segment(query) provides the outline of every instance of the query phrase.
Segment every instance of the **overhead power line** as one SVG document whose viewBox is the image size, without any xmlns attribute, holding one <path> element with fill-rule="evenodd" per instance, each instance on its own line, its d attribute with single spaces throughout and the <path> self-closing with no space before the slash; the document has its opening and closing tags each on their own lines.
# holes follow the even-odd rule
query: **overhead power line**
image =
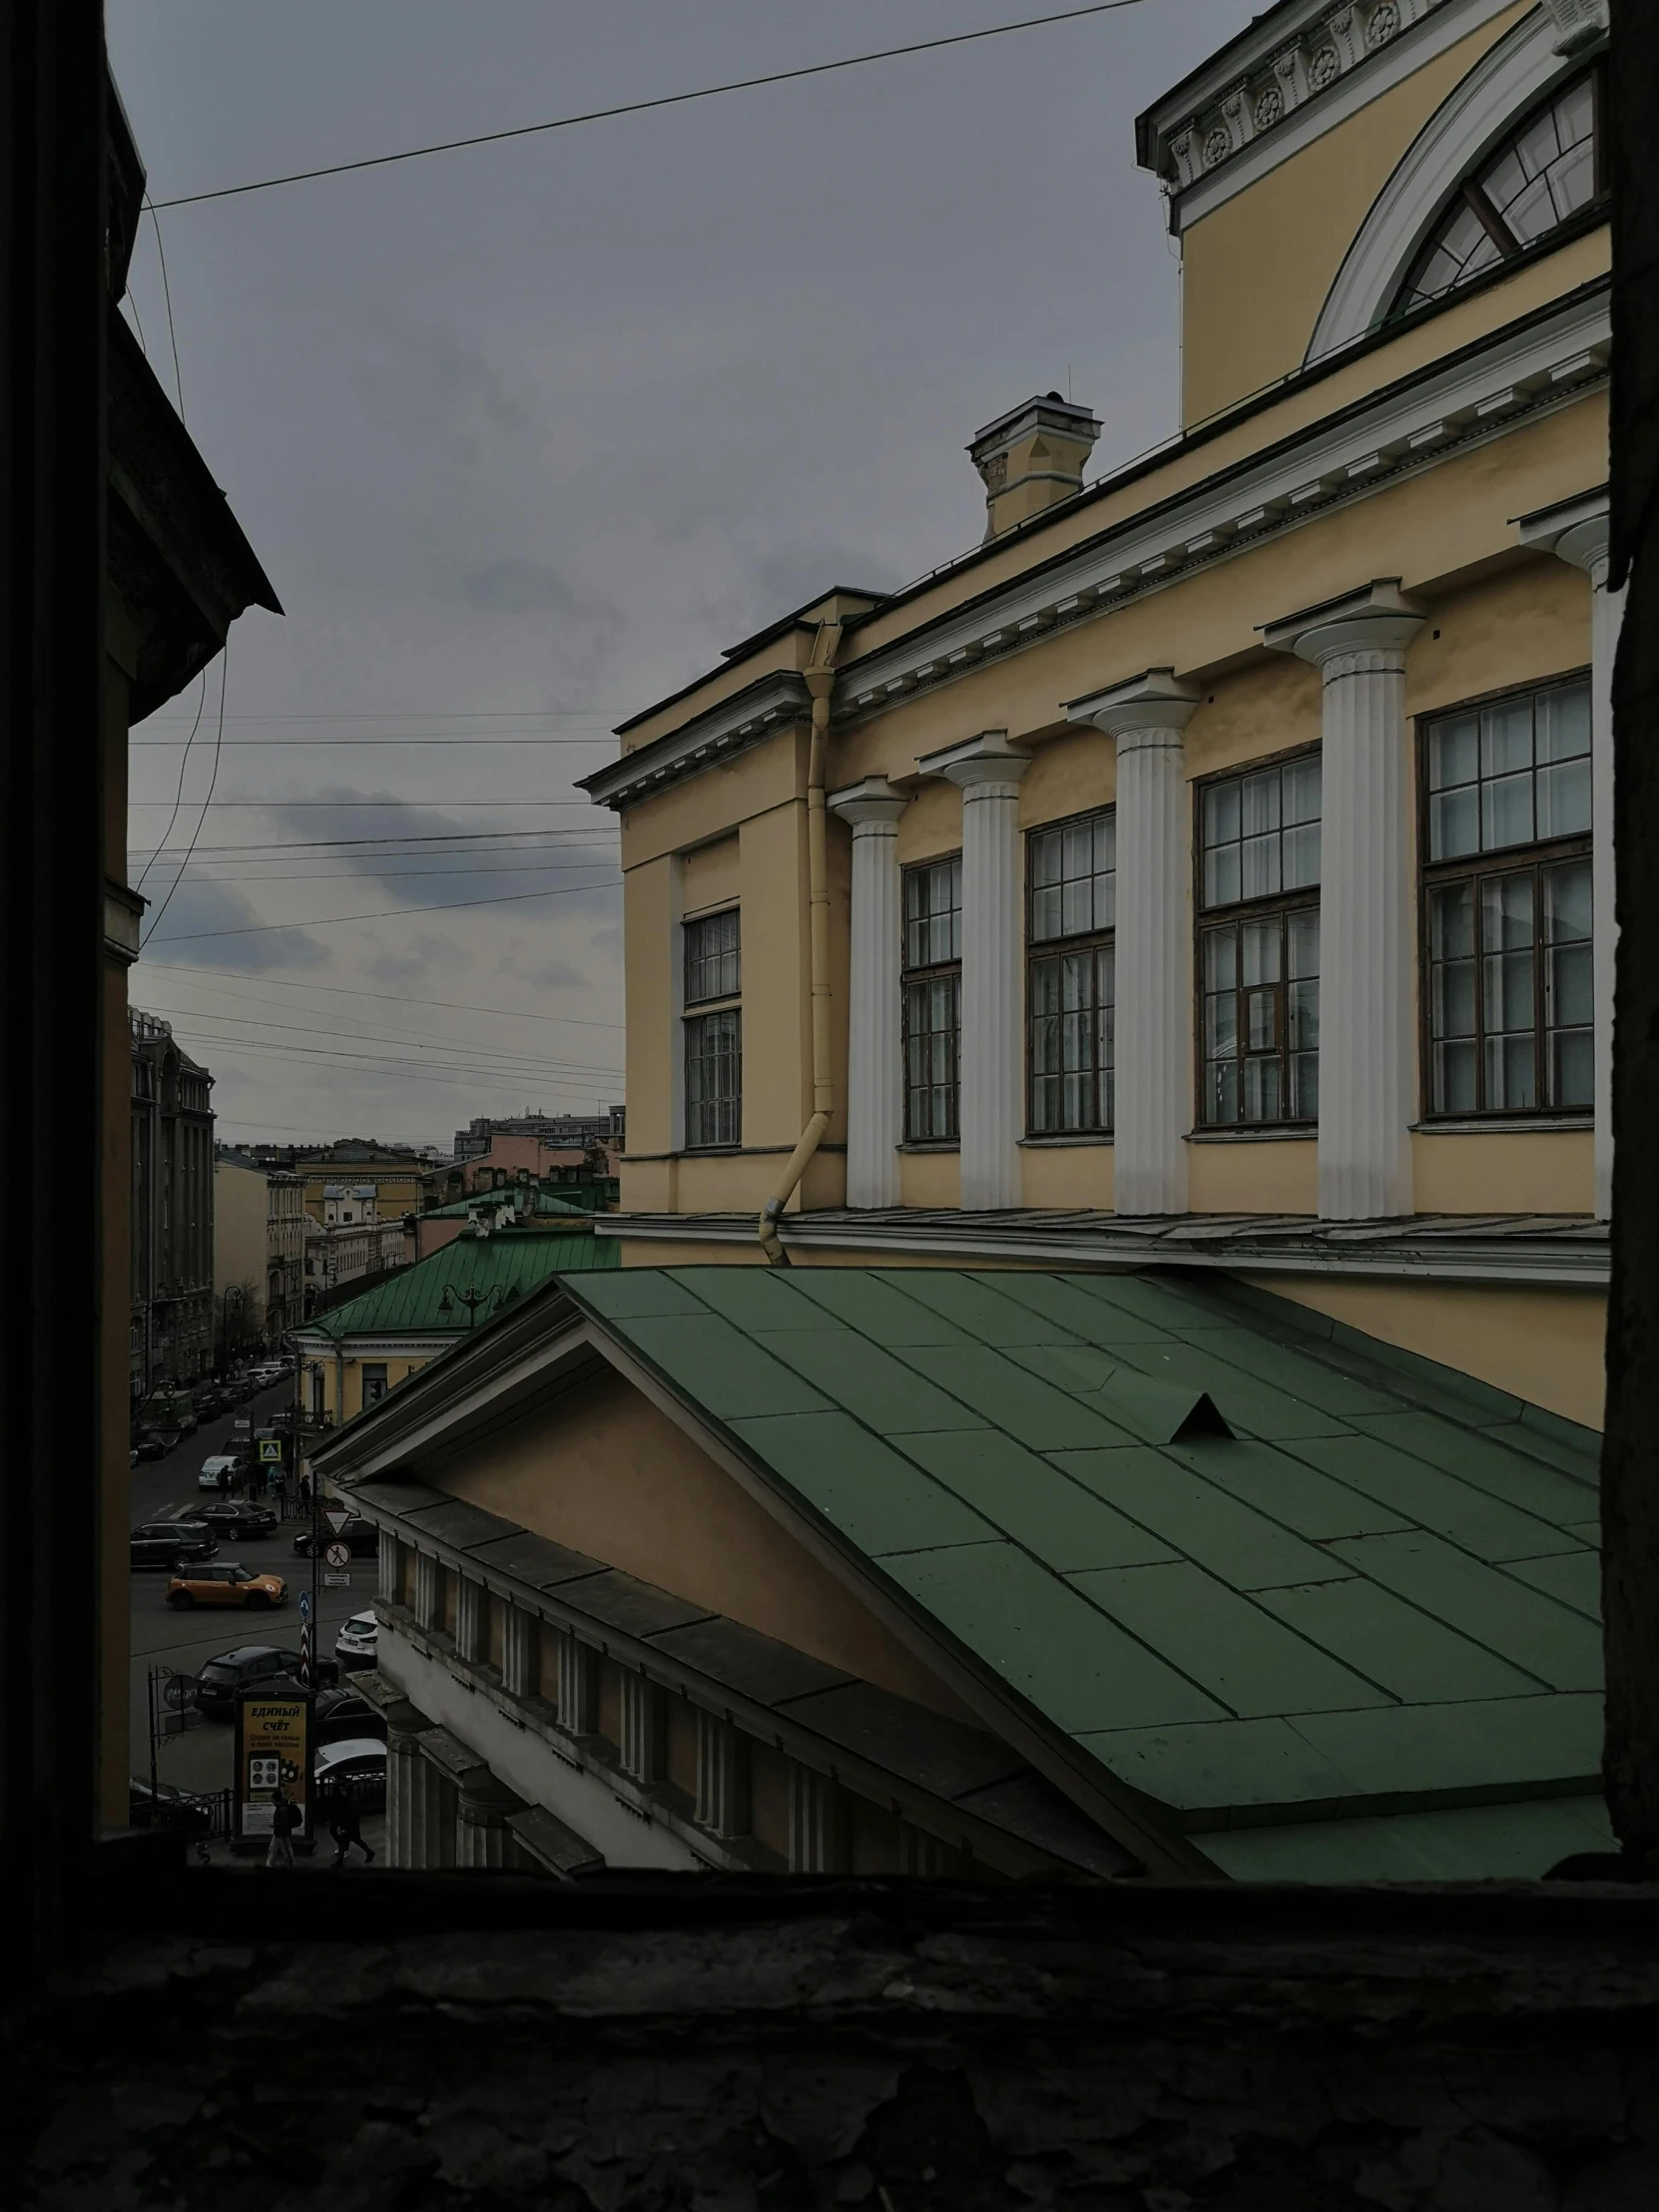
<svg viewBox="0 0 1659 2212">
<path fill-rule="evenodd" d="M 542 1054 L 520 1052 L 433 1032 L 341 1030 L 323 1027 L 316 1020 L 301 1024 L 273 1020 L 262 1004 L 257 1013 L 244 1014 L 220 1009 L 181 1008 L 152 1001 L 149 1010 L 175 1018 L 188 1025 L 219 1024 L 249 1029 L 264 1037 L 283 1032 L 351 1046 L 368 1043 L 427 1046 L 440 1053 L 461 1054 L 476 1052 L 479 1062 L 498 1067 L 521 1067 L 532 1072 L 593 1074 L 620 1072 L 611 1064 L 565 1062 Z M 309 1009 L 284 1007 L 283 1011 L 305 1011 Z"/>
<path fill-rule="evenodd" d="M 593 803 L 586 800 L 549 800 L 526 797 L 472 800 L 425 796 L 410 798 L 372 798 L 341 800 L 307 800 L 272 796 L 219 801 L 220 809 L 286 811 L 298 809 L 326 809 L 337 811 L 372 809 L 398 810 L 407 808 L 504 810 L 522 807 L 589 810 Z M 170 804 L 166 800 L 153 802 L 130 800 L 129 809 L 159 809 Z"/>
<path fill-rule="evenodd" d="M 141 890 L 152 865 L 171 834 L 183 802 L 183 792 L 191 749 L 200 726 L 206 702 L 208 673 L 205 666 L 201 673 L 201 687 L 196 714 L 188 736 L 185 741 L 173 811 L 159 847 L 151 855 L 134 888 Z"/>
<path fill-rule="evenodd" d="M 613 826 L 600 825 L 490 831 L 433 833 L 389 833 L 385 835 L 342 838 L 318 838 L 203 846 L 198 848 L 205 854 L 241 853 L 250 855 L 288 851 L 311 853 L 323 850 L 465 844 L 470 849 L 493 845 L 519 850 L 560 849 L 570 839 L 618 835 Z M 507 844 L 507 839 L 534 838 L 533 844 Z M 402 852 L 385 856 L 408 856 Z"/>
<path fill-rule="evenodd" d="M 159 925 L 169 907 L 195 851 L 197 842 L 212 805 L 221 763 L 224 731 L 224 719 L 230 650 L 230 642 L 228 634 L 221 649 L 221 694 L 218 726 L 209 789 L 184 858 L 147 931 L 140 941 L 140 951 Z"/>
<path fill-rule="evenodd" d="M 406 906 L 351 915 L 300 920 L 288 923 L 256 925 L 183 933 L 170 933 L 162 942 L 200 941 L 207 938 L 318 928 L 381 918 L 404 918 L 410 914 L 439 912 L 471 907 L 571 895 L 597 890 L 619 883 L 622 878 L 607 871 L 603 878 L 591 882 L 516 894 L 498 894 L 486 898 Z"/>
<path fill-rule="evenodd" d="M 257 193 L 301 182 L 379 168 L 440 154 L 541 135 L 594 123 L 853 69 L 895 59 L 985 41 L 1146 4 L 1150 0 L 1095 0 L 1090 4 L 967 32 L 957 33 L 636 101 L 525 125 L 265 178 L 153 203 L 153 208 L 168 209 Z"/>
<path fill-rule="evenodd" d="M 469 1001 L 461 1002 L 436 1000 L 424 994 L 381 992 L 346 986 L 331 986 L 279 977 L 257 970 L 243 971 L 181 963 L 154 962 L 150 963 L 152 969 L 211 976 L 237 975 L 280 988 L 349 996 L 423 1007 L 438 1006 L 456 1010 L 499 1015 L 514 1019 L 624 1029 L 625 1023 L 488 1006 Z"/>
<path fill-rule="evenodd" d="M 592 746 L 609 743 L 609 732 L 601 731 L 582 736 L 547 734 L 533 737 L 513 736 L 468 736 L 265 738 L 228 741 L 226 750 L 262 750 L 321 747 L 332 749 L 357 749 L 377 747 L 441 746 L 454 750 L 473 747 L 530 746 Z M 133 749 L 174 748 L 189 741 L 176 738 L 153 738 L 130 740 Z"/>
</svg>

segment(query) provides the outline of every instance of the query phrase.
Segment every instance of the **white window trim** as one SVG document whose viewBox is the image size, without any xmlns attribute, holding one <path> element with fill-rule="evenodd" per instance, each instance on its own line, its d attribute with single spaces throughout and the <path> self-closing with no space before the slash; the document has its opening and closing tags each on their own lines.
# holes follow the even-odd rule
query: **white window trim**
<svg viewBox="0 0 1659 2212">
<path fill-rule="evenodd" d="M 1459 84 L 1421 130 L 1382 189 L 1349 251 L 1323 307 L 1305 358 L 1305 365 L 1365 336 L 1384 319 L 1416 257 L 1459 184 L 1535 106 L 1587 66 L 1583 49 L 1563 57 L 1556 49 L 1559 31 L 1552 17 L 1541 8 L 1503 37 Z"/>
</svg>

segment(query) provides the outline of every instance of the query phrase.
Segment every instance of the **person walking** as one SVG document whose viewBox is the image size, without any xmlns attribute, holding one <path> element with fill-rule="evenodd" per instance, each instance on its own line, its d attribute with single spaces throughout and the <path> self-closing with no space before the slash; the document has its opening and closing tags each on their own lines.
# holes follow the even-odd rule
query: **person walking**
<svg viewBox="0 0 1659 2212">
<path fill-rule="evenodd" d="M 364 1864 L 372 1863 L 374 1854 L 361 1837 L 359 1812 L 354 1798 L 348 1790 L 338 1790 L 332 1799 L 328 1820 L 328 1832 L 336 1847 L 333 1869 L 338 1869 L 345 1864 L 348 1847 L 353 1844 L 362 1852 Z"/>
<path fill-rule="evenodd" d="M 220 1494 L 223 1500 L 229 1498 L 232 1480 L 233 1470 L 229 1464 L 221 1468 L 218 1477 Z"/>
<path fill-rule="evenodd" d="M 285 1789 L 278 1783 L 274 1801 L 272 1834 L 266 1862 L 267 1868 L 293 1867 L 294 1861 L 291 1839 L 294 1829 L 300 1825 L 301 1815 L 289 1801 Z"/>
</svg>

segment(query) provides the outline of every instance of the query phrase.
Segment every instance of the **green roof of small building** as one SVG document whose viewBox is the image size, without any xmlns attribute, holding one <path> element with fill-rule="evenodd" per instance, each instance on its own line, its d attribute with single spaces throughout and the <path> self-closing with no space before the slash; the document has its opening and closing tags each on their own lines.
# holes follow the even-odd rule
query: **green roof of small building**
<svg viewBox="0 0 1659 2212">
<path fill-rule="evenodd" d="M 420 1219 L 466 1219 L 474 1208 L 481 1206 L 502 1207 L 517 1204 L 521 1187 L 513 1186 L 492 1190 L 475 1192 L 461 1199 L 428 1210 Z M 594 1211 L 592 1206 L 562 1195 L 557 1195 L 545 1189 L 537 1189 L 535 1212 L 536 1218 L 565 1216 L 586 1217 Z"/>
<path fill-rule="evenodd" d="M 379 1336 L 401 1332 L 424 1336 L 450 1332 L 463 1337 L 474 1326 L 461 1294 L 471 1290 L 503 1296 L 496 1312 L 512 1310 L 518 1299 L 560 1273 L 615 1270 L 621 1262 L 619 1240 L 582 1233 L 563 1235 L 530 1230 L 495 1231 L 485 1238 L 462 1235 L 425 1259 L 400 1270 L 362 1296 L 304 1323 L 301 1334 L 312 1332 L 337 1340 L 364 1335 Z"/>
<path fill-rule="evenodd" d="M 1338 1880 L 1541 1873 L 1558 1858 L 1608 1843 L 1598 1781 L 1601 1744 L 1597 1436 L 1512 1396 L 1245 1287 L 1126 1275 L 720 1265 L 583 1275 L 563 1288 L 801 1507 L 1120 1781 L 1161 1805 L 1221 1870 L 1248 1879 Z"/>
</svg>

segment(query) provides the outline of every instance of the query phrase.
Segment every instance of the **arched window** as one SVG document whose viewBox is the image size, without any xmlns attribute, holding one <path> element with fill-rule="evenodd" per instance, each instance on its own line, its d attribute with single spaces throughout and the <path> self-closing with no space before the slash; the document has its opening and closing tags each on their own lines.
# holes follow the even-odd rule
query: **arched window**
<svg viewBox="0 0 1659 2212">
<path fill-rule="evenodd" d="M 1601 197 L 1597 131 L 1598 80 L 1594 70 L 1573 82 L 1538 109 L 1459 187 L 1401 287 L 1392 311 L 1397 316 L 1440 297 L 1492 267 L 1513 260 Z"/>
</svg>

